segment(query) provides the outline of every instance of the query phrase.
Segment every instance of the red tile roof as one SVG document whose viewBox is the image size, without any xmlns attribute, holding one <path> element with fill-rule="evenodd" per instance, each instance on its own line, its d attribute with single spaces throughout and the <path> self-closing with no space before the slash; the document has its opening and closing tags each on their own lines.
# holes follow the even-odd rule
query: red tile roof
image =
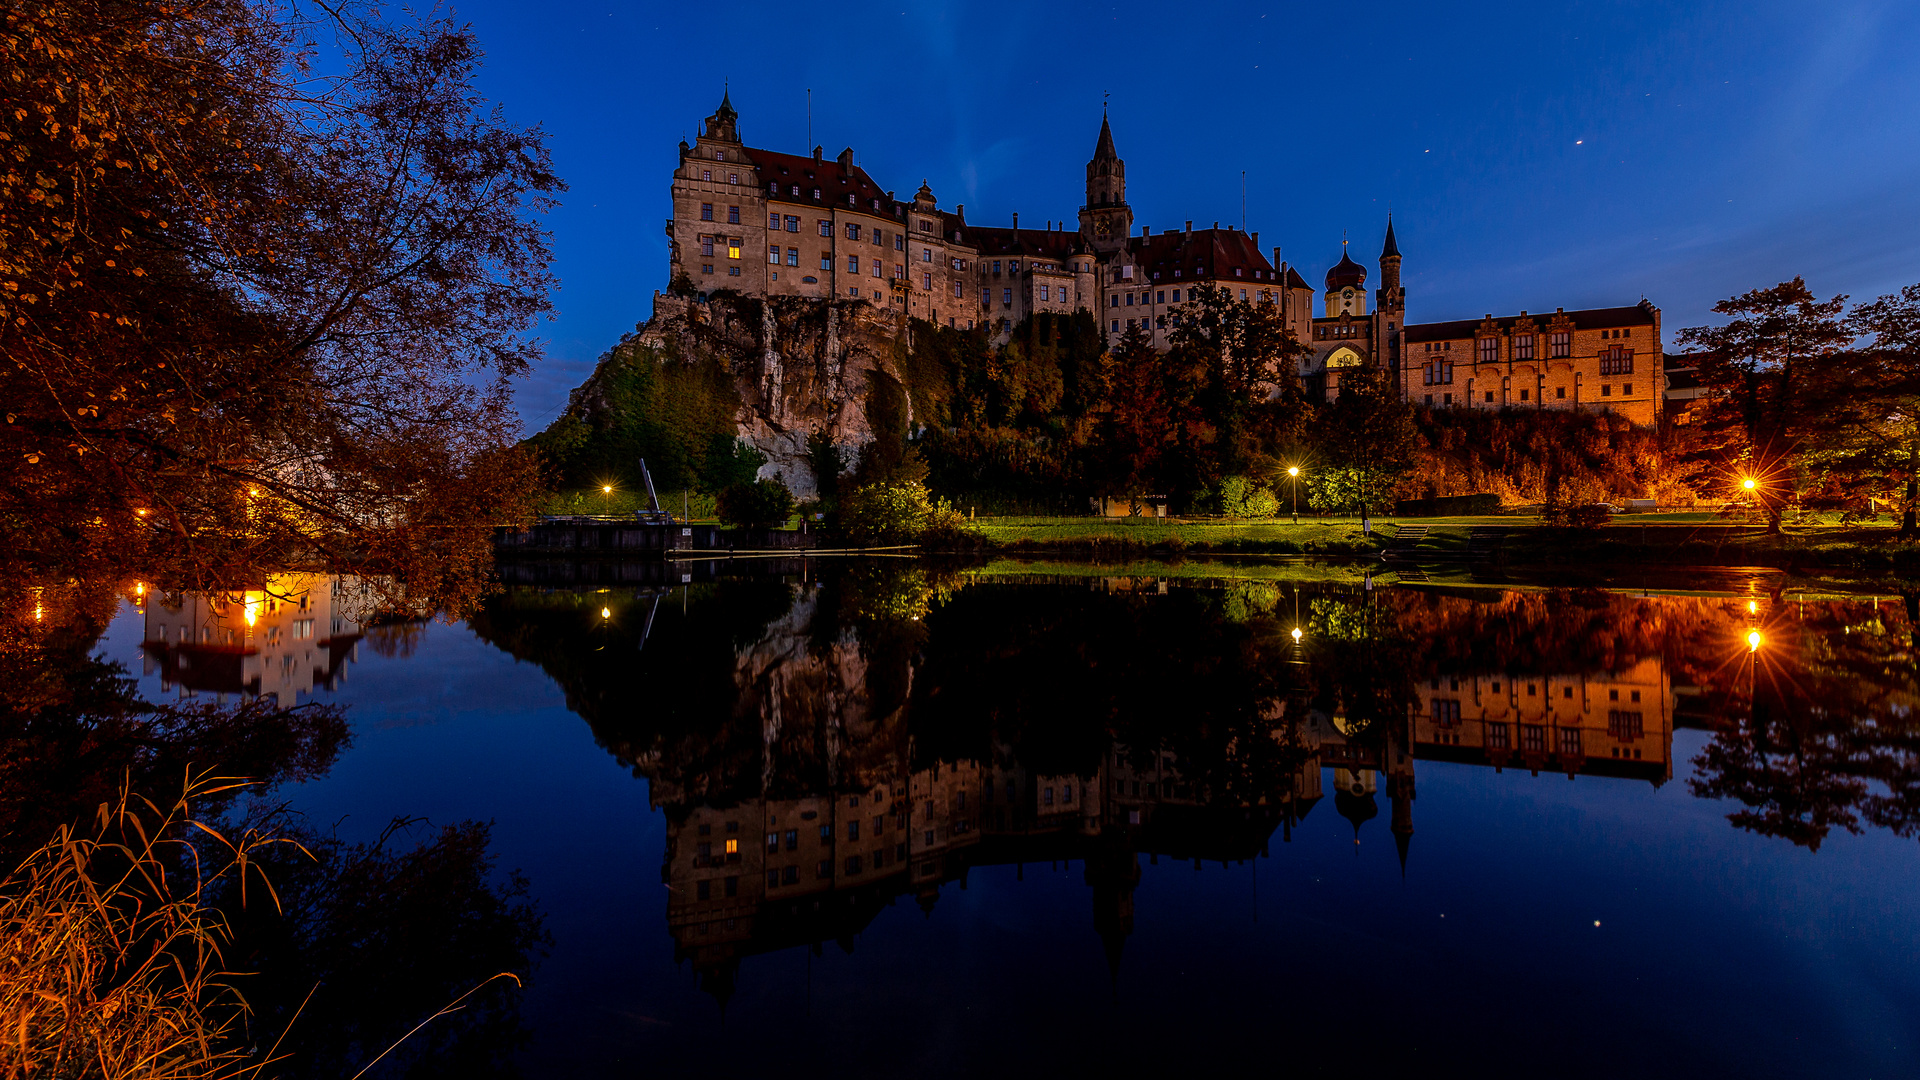
<svg viewBox="0 0 1920 1080">
<path fill-rule="evenodd" d="M 1078 231 L 1061 231 L 971 226 L 964 229 L 962 243 L 975 247 L 981 258 L 1026 256 L 1061 261 L 1088 253 Z"/>
<path fill-rule="evenodd" d="M 1163 280 L 1172 279 L 1174 270 L 1180 270 L 1183 278 L 1233 278 L 1235 269 L 1241 269 L 1243 279 L 1278 284 L 1278 276 L 1249 234 L 1237 230 L 1206 229 L 1189 232 L 1179 231 L 1134 238 L 1128 244 L 1147 281 L 1160 272 Z"/>
<path fill-rule="evenodd" d="M 881 216 L 898 217 L 897 203 L 859 166 L 843 168 L 836 159 L 816 160 L 810 157 L 748 147 L 743 151 L 760 173 L 762 185 L 779 184 L 777 192 L 768 187 L 769 200 L 823 207 L 832 206 L 846 207 L 848 194 L 854 195 L 858 201 L 856 209 Z M 816 187 L 822 192 L 817 202 L 811 194 Z M 799 187 L 800 195 L 792 194 L 794 186 Z"/>
<path fill-rule="evenodd" d="M 1644 301 L 1637 306 L 1534 313 L 1497 318 L 1492 321 L 1502 332 L 1510 332 L 1523 318 L 1543 332 L 1556 317 L 1563 314 L 1574 323 L 1574 329 L 1583 330 L 1654 325 L 1657 308 Z M 1485 319 L 1472 319 L 1436 323 L 1408 324 L 1405 328 L 1406 340 L 1411 343 L 1471 338 L 1476 336 Z"/>
</svg>

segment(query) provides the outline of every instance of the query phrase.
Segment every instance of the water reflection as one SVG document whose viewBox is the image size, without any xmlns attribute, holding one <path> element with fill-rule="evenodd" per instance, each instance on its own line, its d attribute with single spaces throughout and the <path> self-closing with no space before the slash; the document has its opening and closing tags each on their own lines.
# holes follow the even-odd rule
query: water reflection
<svg viewBox="0 0 1920 1080">
<path fill-rule="evenodd" d="M 1911 608 L 1875 598 L 1637 597 L 1602 591 L 1371 589 L 1370 583 L 1190 582 L 1154 577 L 992 579 L 902 563 L 818 569 L 797 563 L 760 576 L 708 567 L 701 581 L 618 590 L 516 588 L 472 620 L 482 637 L 552 674 L 603 745 L 644 779 L 668 826 L 661 871 L 676 952 L 723 1003 L 733 992 L 744 957 L 832 941 L 847 949 L 880 911 L 904 898 L 931 914 L 946 886 L 965 888 L 974 867 L 1082 863 L 1092 920 L 1117 971 L 1132 924 L 1142 861 L 1241 862 L 1308 828 L 1350 829 L 1355 843 L 1392 839 L 1404 871 L 1411 862 L 1422 761 L 1660 785 L 1672 778 L 1675 725 L 1710 726 L 1716 734 L 1690 782 L 1695 793 L 1739 800 L 1733 824 L 1816 848 L 1831 829 L 1877 825 L 1912 835 L 1920 753 L 1912 724 Z"/>
</svg>

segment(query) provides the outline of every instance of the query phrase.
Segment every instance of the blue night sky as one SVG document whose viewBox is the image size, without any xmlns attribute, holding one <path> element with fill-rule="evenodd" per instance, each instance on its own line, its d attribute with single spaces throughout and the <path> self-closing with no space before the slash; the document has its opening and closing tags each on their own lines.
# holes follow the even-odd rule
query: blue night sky
<svg viewBox="0 0 1920 1080">
<path fill-rule="evenodd" d="M 521 3 L 477 0 L 455 6 L 489 52 L 481 86 L 515 122 L 542 124 L 570 191 L 551 218 L 561 283 L 557 321 L 542 328 L 550 358 L 517 395 L 529 431 L 545 426 L 606 347 L 650 314 L 652 292 L 666 284 L 665 217 L 678 140 L 691 138 L 729 80 L 746 142 L 799 154 L 808 150 L 806 90 L 812 88 L 814 140 L 831 156 L 851 145 L 868 172 L 906 197 L 926 178 L 944 207 L 963 202 L 977 224 L 1075 219 L 1107 91 L 1137 228 L 1241 223 L 1241 171 L 1246 171 L 1246 223 L 1317 284 L 1347 236 L 1371 269 L 1389 206 L 1394 211 L 1412 322 L 1654 300 L 1668 330 L 1707 321 L 1714 300 L 1801 274 L 1817 292 L 1868 298 L 1920 279 L 1920 60 L 1920 6 L 1910 2 L 1488 3 L 1002 5 L 895 1 L 889 5 Z"/>
</svg>

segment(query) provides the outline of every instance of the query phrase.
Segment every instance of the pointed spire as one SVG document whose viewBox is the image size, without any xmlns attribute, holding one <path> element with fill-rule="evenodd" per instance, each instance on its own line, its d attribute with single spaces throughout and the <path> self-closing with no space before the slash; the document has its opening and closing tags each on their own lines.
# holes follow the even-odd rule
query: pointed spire
<svg viewBox="0 0 1920 1080">
<path fill-rule="evenodd" d="M 1387 226 L 1383 248 L 1380 256 L 1383 260 L 1389 258 L 1400 258 L 1401 254 L 1397 246 L 1391 215 L 1389 211 L 1387 222 Z"/>
<path fill-rule="evenodd" d="M 1403 880 L 1406 876 L 1406 870 L 1411 834 L 1411 830 L 1401 831 L 1395 829 L 1394 834 Z"/>
<path fill-rule="evenodd" d="M 1119 160 L 1111 133 L 1110 126 L 1103 105 L 1103 117 L 1101 129 L 1094 154 L 1094 160 Z"/>
</svg>

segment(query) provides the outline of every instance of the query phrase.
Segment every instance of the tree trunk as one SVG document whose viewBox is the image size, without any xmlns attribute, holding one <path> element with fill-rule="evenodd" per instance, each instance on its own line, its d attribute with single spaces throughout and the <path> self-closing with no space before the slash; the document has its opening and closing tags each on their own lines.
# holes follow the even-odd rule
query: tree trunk
<svg viewBox="0 0 1920 1080">
<path fill-rule="evenodd" d="M 1907 482 L 1902 522 L 1899 536 L 1911 538 L 1920 527 L 1916 520 L 1916 502 L 1920 500 L 1920 436 L 1910 440 L 1909 447 L 1909 478 Z"/>
</svg>

